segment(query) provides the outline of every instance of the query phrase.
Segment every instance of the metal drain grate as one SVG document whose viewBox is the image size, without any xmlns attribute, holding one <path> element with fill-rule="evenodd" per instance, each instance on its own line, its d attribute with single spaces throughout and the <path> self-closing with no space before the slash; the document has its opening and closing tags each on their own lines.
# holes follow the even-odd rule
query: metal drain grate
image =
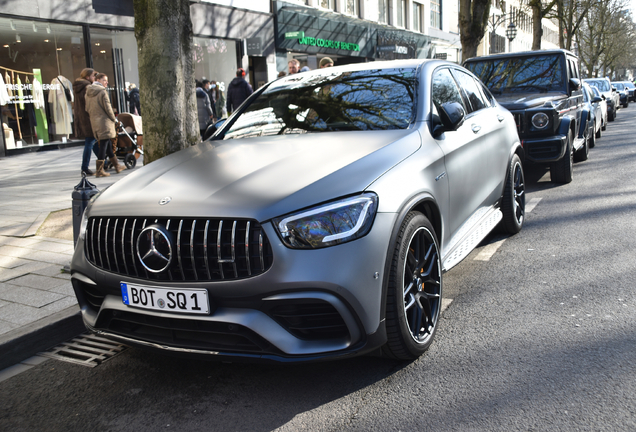
<svg viewBox="0 0 636 432">
<path fill-rule="evenodd" d="M 39 355 L 63 361 L 82 365 L 90 367 L 95 367 L 112 358 L 125 350 L 127 346 L 102 337 L 87 333 L 79 336 L 69 341 L 63 343 L 53 348 L 46 352 L 39 353 Z"/>
</svg>

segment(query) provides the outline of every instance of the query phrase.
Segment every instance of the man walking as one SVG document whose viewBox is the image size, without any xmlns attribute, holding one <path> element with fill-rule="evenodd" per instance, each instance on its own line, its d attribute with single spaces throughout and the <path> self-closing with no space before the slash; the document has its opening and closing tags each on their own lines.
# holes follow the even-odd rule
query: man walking
<svg viewBox="0 0 636 432">
<path fill-rule="evenodd" d="M 227 94 L 227 107 L 228 115 L 239 107 L 253 92 L 251 85 L 245 80 L 245 71 L 243 68 L 239 68 L 236 73 L 236 77 L 231 82 L 228 87 Z"/>
</svg>

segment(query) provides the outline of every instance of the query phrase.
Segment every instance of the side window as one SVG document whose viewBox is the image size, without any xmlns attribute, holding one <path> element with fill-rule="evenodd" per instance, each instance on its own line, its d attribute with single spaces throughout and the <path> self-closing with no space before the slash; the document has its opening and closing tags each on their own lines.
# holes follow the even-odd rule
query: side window
<svg viewBox="0 0 636 432">
<path fill-rule="evenodd" d="M 433 104 L 437 107 L 450 102 L 456 102 L 461 104 L 465 108 L 459 89 L 453 77 L 448 69 L 441 69 L 434 72 L 432 82 L 432 89 L 431 93 Z"/>
<path fill-rule="evenodd" d="M 453 70 L 453 76 L 455 76 L 467 99 L 471 107 L 469 108 L 468 112 L 472 112 L 480 110 L 489 106 L 484 97 L 483 93 L 480 89 L 480 87 L 473 77 L 462 71 L 458 70 Z"/>
</svg>

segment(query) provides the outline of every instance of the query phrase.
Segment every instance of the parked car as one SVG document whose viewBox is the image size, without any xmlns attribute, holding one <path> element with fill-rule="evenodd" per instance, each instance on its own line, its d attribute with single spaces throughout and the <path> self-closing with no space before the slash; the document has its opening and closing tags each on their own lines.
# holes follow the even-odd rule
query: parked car
<svg viewBox="0 0 636 432">
<path fill-rule="evenodd" d="M 584 82 L 586 82 L 590 85 L 597 88 L 607 103 L 608 119 L 610 122 L 614 121 L 620 106 L 620 99 L 615 87 L 612 86 L 609 78 L 596 78 L 584 79 Z"/>
<path fill-rule="evenodd" d="M 612 86 L 615 87 L 619 96 L 620 103 L 623 108 L 627 108 L 629 104 L 630 97 L 629 92 L 625 85 L 621 82 L 612 82 Z"/>
<path fill-rule="evenodd" d="M 592 96 L 590 88 L 588 84 L 583 83 L 583 98 L 584 102 L 582 110 L 581 121 L 579 131 L 579 137 L 585 138 L 585 145 L 574 155 L 575 161 L 584 161 L 588 159 L 589 155 L 589 149 L 595 147 L 596 129 L 597 117 L 600 121 L 600 108 L 593 105 L 593 101 L 597 102 L 602 99 L 596 99 Z M 600 129 L 600 122 L 599 123 L 599 131 Z"/>
<path fill-rule="evenodd" d="M 625 86 L 628 91 L 629 95 L 629 100 L 635 102 L 636 102 L 636 87 L 633 82 L 627 81 L 622 81 L 623 85 Z"/>
<path fill-rule="evenodd" d="M 497 225 L 510 234 L 521 230 L 525 218 L 524 155 L 512 116 L 469 71 L 455 64 L 438 60 L 412 60 L 364 63 L 321 69 L 278 79 L 261 87 L 222 125 L 211 139 L 155 161 L 100 192 L 85 210 L 70 272 L 84 322 L 90 331 L 131 344 L 215 358 L 285 361 L 308 361 L 353 356 L 381 349 L 390 357 L 413 360 L 430 346 L 439 323 L 443 292 L 442 273 L 454 267 Z"/>
<path fill-rule="evenodd" d="M 586 83 L 583 84 L 588 87 L 591 92 L 593 96 L 592 101 L 592 105 L 595 106 L 595 112 L 600 113 L 600 128 L 598 128 L 598 124 L 596 130 L 596 138 L 601 138 L 602 131 L 606 131 L 607 119 L 607 103 L 605 99 L 601 97 L 600 93 L 596 87 L 590 86 Z M 597 123 L 599 123 L 598 118 Z M 597 100 L 597 102 L 594 101 Z"/>
<path fill-rule="evenodd" d="M 558 183 L 568 183 L 572 181 L 574 154 L 583 151 L 587 141 L 580 134 L 581 116 L 583 101 L 577 56 L 566 50 L 543 50 L 491 55 L 468 59 L 464 65 L 482 80 L 495 96 L 500 104 L 512 112 L 515 119 L 518 133 L 522 141 L 528 161 L 549 166 L 552 181 Z"/>
</svg>

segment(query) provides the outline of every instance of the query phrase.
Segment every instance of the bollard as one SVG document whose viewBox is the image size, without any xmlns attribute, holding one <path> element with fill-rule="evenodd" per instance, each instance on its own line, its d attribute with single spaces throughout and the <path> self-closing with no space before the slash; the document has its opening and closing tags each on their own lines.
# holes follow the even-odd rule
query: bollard
<svg viewBox="0 0 636 432">
<path fill-rule="evenodd" d="M 86 175 L 82 172 L 82 179 L 79 184 L 74 187 L 74 191 L 72 193 L 72 206 L 73 234 L 74 244 L 76 244 L 79 234 L 83 213 L 89 202 L 92 197 L 99 192 L 96 186 L 91 183 L 87 180 Z"/>
</svg>

